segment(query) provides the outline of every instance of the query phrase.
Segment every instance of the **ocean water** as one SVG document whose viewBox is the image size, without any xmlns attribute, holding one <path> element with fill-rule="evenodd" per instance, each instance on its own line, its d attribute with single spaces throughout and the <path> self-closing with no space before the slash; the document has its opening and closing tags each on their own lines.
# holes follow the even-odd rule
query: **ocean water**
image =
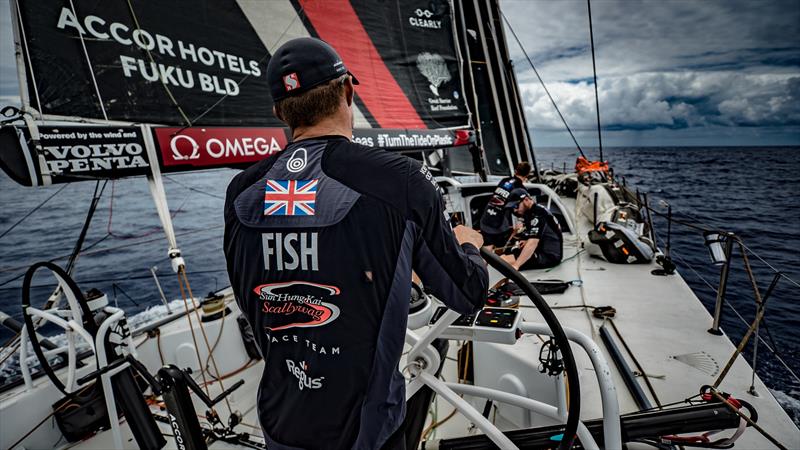
<svg viewBox="0 0 800 450">
<path fill-rule="evenodd" d="M 650 204 L 657 207 L 661 200 L 671 203 L 675 219 L 736 233 L 752 251 L 793 280 L 800 280 L 800 203 L 799 148 L 651 148 L 605 148 L 605 154 L 618 176 L 624 176 L 627 184 L 649 194 Z M 168 300 L 181 298 L 176 276 L 170 268 L 166 242 L 144 177 L 106 183 L 73 275 L 83 290 L 95 287 L 109 294 L 109 299 L 133 315 L 162 302 L 150 269 L 154 267 Z M 37 261 L 50 260 L 63 266 L 74 245 L 87 213 L 96 182 L 86 182 L 32 189 L 21 187 L 0 173 L 0 235 L 15 225 L 0 241 L 0 310 L 19 319 L 22 278 L 27 267 Z M 222 211 L 226 184 L 238 171 L 223 169 L 211 171 L 168 175 L 164 181 L 180 248 L 185 258 L 193 292 L 196 298 L 228 285 L 222 248 Z M 781 278 L 767 302 L 766 327 L 761 328 L 761 335 L 795 373 L 800 373 L 800 288 Z M 673 223 L 670 242 L 672 254 L 680 272 L 709 310 L 713 309 L 720 268 L 711 265 L 701 232 Z M 762 342 L 758 350 L 757 372 L 796 421 L 800 423 L 800 385 Z M 753 293 L 738 253 L 732 265 L 726 299 L 749 323 L 756 313 Z M 575 149 L 537 149 L 540 168 L 570 168 L 575 164 Z M 737 344 L 747 328 L 729 307 L 724 308 L 722 327 Z M 32 304 L 42 305 L 52 290 L 52 278 L 38 276 L 33 279 Z M 750 253 L 759 288 L 764 292 L 772 279 L 773 270 Z M 665 219 L 654 218 L 661 248 L 665 245 L 667 230 Z M 57 194 L 16 226 L 18 221 L 63 187 Z M 0 343 L 8 339 L 12 333 L 0 328 Z M 744 352 L 752 359 L 752 340 Z M 589 148 L 587 155 L 596 157 L 597 151 Z"/>
</svg>

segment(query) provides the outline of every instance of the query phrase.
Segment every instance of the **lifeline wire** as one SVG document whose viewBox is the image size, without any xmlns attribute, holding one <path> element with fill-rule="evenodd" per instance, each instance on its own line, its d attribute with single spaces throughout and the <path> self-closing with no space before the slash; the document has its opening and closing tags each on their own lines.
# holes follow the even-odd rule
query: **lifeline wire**
<svg viewBox="0 0 800 450">
<path fill-rule="evenodd" d="M 800 378 L 788 364 L 784 359 L 769 331 L 766 324 L 766 316 L 762 320 L 772 342 L 772 346 L 762 337 L 758 335 L 758 340 L 763 344 L 784 368 L 796 381 L 800 382 Z M 695 267 L 683 258 L 673 249 L 671 253 L 674 258 L 682 265 L 689 268 L 712 292 L 717 293 L 717 288 L 698 272 Z M 724 302 L 746 327 L 751 326 L 731 302 Z M 741 245 L 747 248 L 742 241 Z M 769 264 L 762 260 L 765 264 Z M 761 258 L 754 254 L 756 257 Z M 781 273 L 776 271 L 780 275 Z"/>
<path fill-rule="evenodd" d="M 50 200 L 58 194 L 65 188 L 70 185 L 67 183 L 60 188 L 35 207 L 21 218 L 7 229 L 0 234 L 0 239 L 6 235 L 31 215 L 43 206 Z"/>
</svg>

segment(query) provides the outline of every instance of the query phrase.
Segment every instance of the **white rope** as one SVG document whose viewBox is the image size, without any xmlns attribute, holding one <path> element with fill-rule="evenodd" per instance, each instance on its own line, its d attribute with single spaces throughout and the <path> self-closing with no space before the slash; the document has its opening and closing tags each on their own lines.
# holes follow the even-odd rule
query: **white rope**
<svg viewBox="0 0 800 450">
<path fill-rule="evenodd" d="M 91 77 L 103 116 L 106 121 L 108 118 L 99 89 L 88 53 L 83 36 L 79 29 L 78 35 L 80 39 L 81 45 L 84 53 Z M 77 20 L 78 16 L 74 6 L 73 0 L 70 0 L 70 6 L 73 14 Z"/>
</svg>

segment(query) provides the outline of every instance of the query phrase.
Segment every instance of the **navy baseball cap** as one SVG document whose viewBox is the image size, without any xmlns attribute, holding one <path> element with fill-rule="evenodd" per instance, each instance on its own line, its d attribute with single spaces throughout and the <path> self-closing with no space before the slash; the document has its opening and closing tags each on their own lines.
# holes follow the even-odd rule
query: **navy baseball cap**
<svg viewBox="0 0 800 450">
<path fill-rule="evenodd" d="M 271 58 L 267 66 L 267 77 L 273 101 L 278 101 L 290 95 L 301 93 L 321 84 L 340 77 L 346 74 L 350 74 L 355 85 L 359 84 L 356 78 L 347 69 L 335 49 L 325 42 L 319 39 L 308 37 L 303 37 L 290 40 L 277 49 Z"/>
<path fill-rule="evenodd" d="M 519 203 L 526 198 L 530 198 L 531 196 L 529 192 L 524 188 L 516 188 L 511 191 L 506 203 L 505 208 L 516 208 Z"/>
</svg>

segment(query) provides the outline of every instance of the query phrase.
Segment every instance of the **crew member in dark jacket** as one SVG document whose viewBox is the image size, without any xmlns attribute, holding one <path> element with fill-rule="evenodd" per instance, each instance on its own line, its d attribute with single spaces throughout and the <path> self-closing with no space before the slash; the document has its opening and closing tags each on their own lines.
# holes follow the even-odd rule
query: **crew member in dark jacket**
<svg viewBox="0 0 800 450">
<path fill-rule="evenodd" d="M 267 76 L 275 104 L 274 113 L 292 129 L 292 142 L 280 153 L 258 163 L 236 176 L 227 187 L 224 246 L 230 280 L 239 306 L 252 327 L 265 362 L 258 397 L 258 414 L 269 449 L 359 449 L 404 448 L 401 424 L 405 414 L 405 384 L 398 367 L 404 343 L 413 269 L 435 296 L 460 313 L 472 313 L 484 303 L 489 276 L 477 249 L 483 244 L 479 233 L 463 226 L 451 229 L 444 214 L 442 199 L 427 168 L 406 157 L 352 143 L 354 85 L 359 84 L 332 47 L 317 39 L 301 38 L 287 42 L 275 52 L 267 67 Z"/>
<path fill-rule="evenodd" d="M 508 197 L 513 189 L 524 188 L 524 184 L 531 170 L 531 165 L 526 161 L 518 163 L 515 169 L 515 176 L 504 178 L 499 182 L 487 204 L 481 217 L 480 226 L 481 233 L 484 239 L 485 245 L 491 248 L 498 247 L 502 247 L 506 245 L 512 233 L 513 221 L 511 215 L 511 210 L 505 208 Z"/>
<path fill-rule="evenodd" d="M 536 203 L 535 199 L 524 187 L 512 191 L 508 198 L 506 208 L 513 211 L 515 215 L 521 218 L 521 222 L 515 231 L 515 237 L 517 244 L 508 255 L 502 257 L 517 270 L 523 270 L 554 267 L 561 262 L 563 255 L 563 235 L 557 220 L 547 208 Z"/>
</svg>

